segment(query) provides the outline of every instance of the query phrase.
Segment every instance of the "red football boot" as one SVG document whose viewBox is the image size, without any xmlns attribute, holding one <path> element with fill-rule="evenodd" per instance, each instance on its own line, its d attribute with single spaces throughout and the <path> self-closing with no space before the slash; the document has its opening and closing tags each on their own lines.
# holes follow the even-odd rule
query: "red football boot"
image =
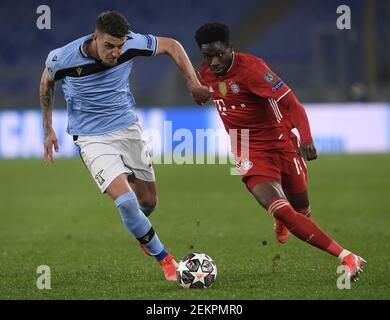
<svg viewBox="0 0 390 320">
<path fill-rule="evenodd" d="M 363 272 L 363 264 L 367 262 L 367 261 L 363 259 L 363 258 L 352 253 L 350 253 L 342 259 L 341 265 L 346 267 L 348 272 L 347 271 L 347 275 L 350 280 L 357 281 L 360 273 Z"/>
<path fill-rule="evenodd" d="M 174 258 L 171 254 L 168 254 L 165 258 L 160 261 L 159 263 L 164 273 L 166 280 L 171 281 L 177 281 L 176 271 L 177 267 L 177 264 Z"/>
<path fill-rule="evenodd" d="M 276 219 L 275 218 L 274 230 L 276 239 L 282 244 L 286 243 L 288 241 L 289 231 L 287 228 L 280 220 Z"/>
</svg>

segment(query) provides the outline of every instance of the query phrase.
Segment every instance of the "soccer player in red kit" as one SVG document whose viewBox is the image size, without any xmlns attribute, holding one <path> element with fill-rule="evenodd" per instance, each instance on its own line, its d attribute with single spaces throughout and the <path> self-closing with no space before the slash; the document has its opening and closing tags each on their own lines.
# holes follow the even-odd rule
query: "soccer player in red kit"
<svg viewBox="0 0 390 320">
<path fill-rule="evenodd" d="M 290 146 L 302 158 L 297 158 L 296 165 L 297 175 L 293 170 L 293 175 L 282 179 L 282 187 L 287 199 L 296 211 L 310 218 L 311 214 L 307 190 L 307 172 L 306 161 L 310 161 L 316 159 L 317 157 L 316 151 L 310 131 L 309 123 L 304 108 L 298 101 L 296 101 L 295 108 L 291 108 L 288 104 L 279 103 L 273 104 L 281 118 L 281 122 L 285 127 L 290 139 Z M 279 220 L 275 219 L 274 227 L 276 238 L 282 244 L 287 243 L 289 232 L 285 225 Z M 292 131 L 293 128 L 297 129 L 300 135 L 300 141 L 298 138 Z M 296 191 L 298 186 L 298 190 L 305 190 L 302 192 Z M 282 84 L 282 79 L 278 81 Z M 298 177 L 297 181 L 294 180 Z M 294 95 L 292 97 L 296 99 Z"/>
<path fill-rule="evenodd" d="M 202 26 L 197 30 L 195 38 L 204 58 L 200 71 L 201 82 L 208 86 L 212 98 L 226 129 L 232 140 L 232 151 L 236 159 L 243 181 L 260 205 L 268 211 L 275 219 L 275 234 L 280 243 L 286 243 L 289 231 L 298 238 L 339 258 L 341 262 L 347 269 L 349 278 L 356 280 L 365 260 L 342 247 L 310 219 L 310 210 L 307 192 L 306 167 L 305 161 L 315 160 L 317 156 L 305 110 L 289 87 L 270 69 L 264 61 L 252 55 L 233 51 L 230 41 L 228 27 L 220 23 L 209 23 Z M 294 126 L 298 129 L 301 141 L 299 147 L 295 135 L 290 131 Z"/>
</svg>

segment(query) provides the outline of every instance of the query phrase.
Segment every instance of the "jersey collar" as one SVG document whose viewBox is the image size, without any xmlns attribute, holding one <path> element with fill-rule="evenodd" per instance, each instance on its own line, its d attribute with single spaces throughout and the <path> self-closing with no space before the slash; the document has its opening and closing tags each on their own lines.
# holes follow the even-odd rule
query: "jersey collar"
<svg viewBox="0 0 390 320">
<path fill-rule="evenodd" d="M 229 76 L 229 72 L 234 68 L 235 64 L 235 53 L 236 52 L 232 51 L 233 56 L 231 65 L 230 66 L 226 72 L 223 76 L 218 76 L 218 78 L 224 78 L 228 76 Z"/>
<path fill-rule="evenodd" d="M 79 47 L 79 51 L 82 57 L 87 58 L 92 58 L 88 56 L 84 50 L 85 49 L 83 47 L 85 43 L 90 41 L 92 40 L 91 35 L 86 37 L 89 37 L 83 41 Z"/>
<path fill-rule="evenodd" d="M 231 65 L 228 69 L 226 73 L 227 74 L 230 72 L 233 67 L 235 60 L 235 53 L 236 52 L 232 51 L 233 56 Z"/>
</svg>

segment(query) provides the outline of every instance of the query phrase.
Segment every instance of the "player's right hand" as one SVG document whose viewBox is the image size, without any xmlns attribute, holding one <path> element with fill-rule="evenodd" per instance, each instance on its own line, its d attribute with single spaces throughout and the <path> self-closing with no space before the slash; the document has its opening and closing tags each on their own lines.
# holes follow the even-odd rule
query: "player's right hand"
<svg viewBox="0 0 390 320">
<path fill-rule="evenodd" d="M 317 159 L 317 151 L 313 143 L 303 143 L 298 149 L 298 153 L 305 161 L 309 161 Z"/>
<path fill-rule="evenodd" d="M 54 164 L 53 147 L 56 152 L 58 152 L 59 148 L 58 147 L 58 140 L 55 133 L 54 129 L 49 129 L 48 132 L 44 134 L 44 155 L 43 160 L 45 165 L 47 166 L 50 162 Z"/>
<path fill-rule="evenodd" d="M 209 91 L 208 87 L 204 86 L 199 84 L 190 88 L 191 94 L 193 99 L 198 105 L 202 105 L 209 100 L 211 96 Z"/>
</svg>

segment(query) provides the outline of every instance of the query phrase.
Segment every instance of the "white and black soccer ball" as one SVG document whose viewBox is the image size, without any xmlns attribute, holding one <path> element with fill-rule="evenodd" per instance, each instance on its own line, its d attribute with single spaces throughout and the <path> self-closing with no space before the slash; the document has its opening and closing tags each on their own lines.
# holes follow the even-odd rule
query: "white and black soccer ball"
<svg viewBox="0 0 390 320">
<path fill-rule="evenodd" d="M 203 253 L 193 252 L 195 253 L 190 253 L 183 257 L 179 263 L 176 270 L 177 279 L 180 285 L 185 288 L 210 288 L 214 283 L 216 279 L 217 273 L 217 267 L 213 260 L 207 254 Z"/>
</svg>

